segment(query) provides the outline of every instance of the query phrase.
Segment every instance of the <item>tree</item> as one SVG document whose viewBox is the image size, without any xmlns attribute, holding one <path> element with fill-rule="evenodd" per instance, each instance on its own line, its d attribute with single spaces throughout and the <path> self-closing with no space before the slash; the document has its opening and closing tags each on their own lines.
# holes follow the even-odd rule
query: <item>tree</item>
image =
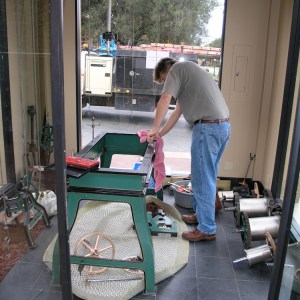
<svg viewBox="0 0 300 300">
<path fill-rule="evenodd" d="M 217 0 L 189 0 L 187 6 L 187 1 L 177 0 L 112 0 L 111 30 L 118 35 L 118 39 L 121 44 L 125 44 L 132 43 L 132 45 L 151 43 L 166 43 L 181 44 L 200 45 L 203 37 L 206 35 L 206 28 L 212 11 L 218 4 Z M 84 40 L 97 45 L 99 44 L 99 37 L 102 33 L 107 31 L 108 26 L 107 21 L 108 0 L 82 0 L 81 15 L 82 13 L 82 36 Z"/>
<path fill-rule="evenodd" d="M 218 38 L 214 40 L 207 45 L 208 47 L 221 48 L 222 48 L 222 38 Z"/>
</svg>

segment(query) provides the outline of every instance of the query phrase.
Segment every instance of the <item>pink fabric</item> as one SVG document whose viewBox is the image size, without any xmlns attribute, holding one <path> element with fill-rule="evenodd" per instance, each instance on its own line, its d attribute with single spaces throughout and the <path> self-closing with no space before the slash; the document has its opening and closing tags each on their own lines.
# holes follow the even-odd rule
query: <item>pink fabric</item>
<svg viewBox="0 0 300 300">
<path fill-rule="evenodd" d="M 157 136 L 156 141 L 155 154 L 153 163 L 154 169 L 155 190 L 155 192 L 159 191 L 162 187 L 162 184 L 166 177 L 166 174 L 164 162 L 164 154 L 163 149 L 164 143 L 162 138 Z M 141 130 L 137 133 L 140 138 L 140 142 L 143 143 L 147 141 L 147 136 L 148 130 Z"/>
</svg>

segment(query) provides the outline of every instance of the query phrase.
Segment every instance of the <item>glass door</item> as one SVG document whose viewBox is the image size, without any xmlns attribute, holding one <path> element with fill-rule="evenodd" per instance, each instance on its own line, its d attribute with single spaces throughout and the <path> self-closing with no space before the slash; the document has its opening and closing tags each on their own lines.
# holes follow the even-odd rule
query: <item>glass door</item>
<svg viewBox="0 0 300 300">
<path fill-rule="evenodd" d="M 300 195 L 299 166 L 299 146 L 300 142 L 299 113 L 299 82 L 300 64 L 298 59 L 298 68 L 296 80 L 297 85 L 295 88 L 292 122 L 294 130 L 291 130 L 289 137 L 290 153 L 289 151 L 286 160 L 290 162 L 286 164 L 285 171 L 287 180 L 283 183 L 281 191 L 283 202 L 283 213 L 281 227 L 281 236 L 278 240 L 277 264 L 279 260 L 279 256 L 281 256 L 282 276 L 279 294 L 279 299 L 300 299 L 300 206 L 299 199 Z M 284 233 L 285 229 L 285 223 L 290 230 Z M 287 242 L 288 244 L 285 251 L 284 243 L 283 241 Z"/>
<path fill-rule="evenodd" d="M 276 248 L 274 263 L 268 299 L 300 299 L 300 203 L 299 205 L 300 189 L 299 175 L 300 165 L 300 118 L 299 91 L 300 73 L 299 50 L 299 35 L 298 31 L 299 23 L 299 1 L 297 0 L 294 4 L 293 20 L 292 22 L 288 65 L 284 99 L 290 113 L 287 123 L 283 124 L 284 132 L 287 143 L 286 154 L 276 162 L 284 166 L 283 170 L 276 173 L 276 165 L 274 171 L 274 177 L 277 182 L 277 188 L 272 189 L 274 193 L 275 197 L 282 199 L 282 213 Z M 275 183 L 272 187 L 276 187 Z"/>
</svg>

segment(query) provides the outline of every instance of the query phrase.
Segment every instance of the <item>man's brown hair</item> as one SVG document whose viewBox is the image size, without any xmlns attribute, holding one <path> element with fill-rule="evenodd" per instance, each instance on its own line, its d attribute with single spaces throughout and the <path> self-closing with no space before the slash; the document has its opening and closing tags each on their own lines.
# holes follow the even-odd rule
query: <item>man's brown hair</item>
<svg viewBox="0 0 300 300">
<path fill-rule="evenodd" d="M 167 57 L 166 58 L 162 58 L 157 64 L 155 67 L 154 72 L 154 81 L 160 83 L 160 79 L 161 75 L 167 73 L 171 66 L 177 62 L 178 61 L 173 58 Z"/>
</svg>

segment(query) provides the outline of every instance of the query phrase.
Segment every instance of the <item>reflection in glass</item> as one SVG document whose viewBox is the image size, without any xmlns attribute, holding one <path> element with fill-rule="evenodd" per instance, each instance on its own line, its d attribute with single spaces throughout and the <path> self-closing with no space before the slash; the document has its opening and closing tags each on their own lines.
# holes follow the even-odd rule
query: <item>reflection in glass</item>
<svg viewBox="0 0 300 300">
<path fill-rule="evenodd" d="M 300 206 L 299 202 L 300 192 L 300 181 L 298 176 L 297 188 L 294 203 L 294 207 L 291 227 L 290 231 L 291 235 L 290 239 L 290 243 L 287 247 L 287 251 L 285 259 L 281 284 L 279 299 L 299 299 L 300 297 L 300 228 Z M 287 174 L 288 162 L 290 159 L 291 146 L 293 141 L 293 135 L 296 125 L 297 120 L 296 117 L 297 105 L 299 105 L 299 89 L 300 67 L 300 60 L 298 60 L 298 65 L 296 82 L 294 94 L 293 109 L 291 120 L 291 124 L 289 134 L 288 151 L 287 151 L 285 167 L 284 178 L 281 191 L 281 195 L 284 195 L 285 191 L 286 184 L 288 179 Z"/>
<path fill-rule="evenodd" d="M 12 266 L 10 257 L 14 257 L 14 264 L 28 248 L 35 248 L 37 244 L 36 238 L 43 229 L 52 225 L 50 218 L 56 214 L 56 204 L 54 171 L 50 168 L 54 162 L 53 152 L 52 115 L 50 72 L 50 34 L 49 1 L 17 1 L 2 1 L 0 7 L 0 34 L 1 40 L 0 53 L 1 57 L 0 78 L 0 107 L 1 115 L 0 120 L 1 138 L 0 155 L 0 166 L 1 170 L 0 179 L 1 192 L 0 199 L 0 232 L 3 238 L 1 241 L 5 248 L 2 253 L 1 268 L 8 272 Z M 51 205 L 45 201 L 51 197 Z"/>
</svg>

